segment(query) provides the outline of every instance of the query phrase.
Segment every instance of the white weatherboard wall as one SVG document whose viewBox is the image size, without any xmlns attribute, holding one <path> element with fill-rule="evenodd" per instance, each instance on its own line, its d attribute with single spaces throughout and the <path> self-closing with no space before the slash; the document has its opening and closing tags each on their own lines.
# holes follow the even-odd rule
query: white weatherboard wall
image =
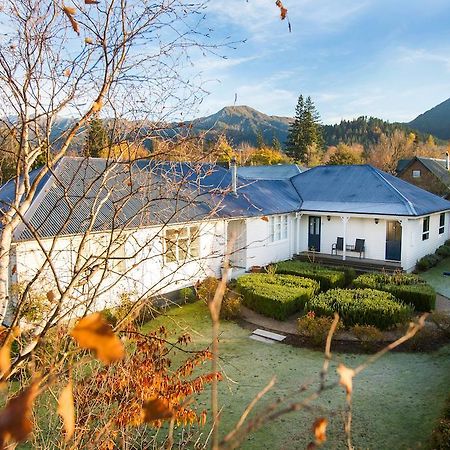
<svg viewBox="0 0 450 450">
<path fill-rule="evenodd" d="M 419 218 L 411 218 L 406 220 L 406 229 L 404 229 L 404 236 L 406 232 L 406 236 L 405 249 L 402 248 L 402 265 L 405 270 L 410 271 L 414 269 L 416 262 L 422 257 L 433 252 L 440 246 L 450 237 L 450 213 L 447 212 L 445 219 L 445 228 L 443 234 L 439 234 L 439 225 L 440 213 L 430 215 L 429 239 L 422 241 L 423 227 L 423 217 Z"/>
<path fill-rule="evenodd" d="M 226 225 L 224 221 L 212 221 L 190 225 L 199 225 L 200 247 L 200 256 L 194 260 L 181 263 L 164 261 L 163 234 L 160 227 L 145 228 L 128 232 L 123 252 L 125 260 L 122 266 L 106 271 L 106 276 L 102 279 L 102 271 L 96 272 L 88 282 L 79 284 L 73 292 L 70 305 L 86 304 L 86 299 L 91 299 L 95 291 L 95 300 L 90 309 L 98 310 L 119 305 L 121 294 L 131 294 L 135 296 L 163 294 L 194 284 L 208 276 L 220 276 L 225 245 Z M 36 286 L 41 292 L 56 291 L 56 276 L 64 289 L 71 278 L 81 239 L 81 236 L 56 238 L 52 261 L 55 274 L 47 267 L 40 277 Z M 45 255 L 36 241 L 25 241 L 16 243 L 14 257 L 15 269 L 11 271 L 11 285 L 29 282 L 45 261 Z M 94 233 L 91 238 L 95 241 L 110 237 L 109 233 Z M 46 250 L 50 249 L 53 239 L 42 240 Z M 184 225 L 177 225 L 178 229 Z"/>
<path fill-rule="evenodd" d="M 261 218 L 253 218 L 247 219 L 247 270 L 254 266 L 263 266 L 268 264 L 285 260 L 291 258 L 295 252 L 294 248 L 295 236 L 295 226 L 296 220 L 294 214 L 288 214 L 288 238 L 280 241 L 270 242 L 270 226 L 268 221 Z"/>
</svg>

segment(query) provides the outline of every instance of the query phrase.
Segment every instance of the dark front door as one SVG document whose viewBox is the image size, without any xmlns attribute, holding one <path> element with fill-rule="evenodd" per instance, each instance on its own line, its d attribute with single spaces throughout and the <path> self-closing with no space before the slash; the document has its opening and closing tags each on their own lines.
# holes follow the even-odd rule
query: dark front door
<svg viewBox="0 0 450 450">
<path fill-rule="evenodd" d="M 320 245 L 321 223 L 321 218 L 317 216 L 309 216 L 309 226 L 308 245 L 308 249 L 315 251 L 320 252 Z"/>
<path fill-rule="evenodd" d="M 386 260 L 401 261 L 401 246 L 402 228 L 400 223 L 396 221 L 387 221 L 386 238 Z"/>
</svg>

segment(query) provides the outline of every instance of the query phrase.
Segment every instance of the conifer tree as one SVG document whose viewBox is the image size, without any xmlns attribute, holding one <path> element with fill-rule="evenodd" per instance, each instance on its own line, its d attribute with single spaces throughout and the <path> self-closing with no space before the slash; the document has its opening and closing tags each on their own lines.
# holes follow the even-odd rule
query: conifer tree
<svg viewBox="0 0 450 450">
<path fill-rule="evenodd" d="M 86 142 L 85 151 L 85 156 L 92 157 L 105 157 L 105 150 L 108 145 L 107 133 L 102 121 L 97 115 L 91 119 L 89 126 L 88 134 Z"/>
<path fill-rule="evenodd" d="M 289 129 L 286 147 L 286 153 L 291 157 L 303 164 L 309 165 L 314 161 L 316 163 L 317 159 L 323 148 L 323 143 L 322 128 L 320 122 L 320 117 L 316 109 L 314 104 L 309 96 L 305 99 L 301 94 L 297 102 L 295 118 Z"/>
</svg>

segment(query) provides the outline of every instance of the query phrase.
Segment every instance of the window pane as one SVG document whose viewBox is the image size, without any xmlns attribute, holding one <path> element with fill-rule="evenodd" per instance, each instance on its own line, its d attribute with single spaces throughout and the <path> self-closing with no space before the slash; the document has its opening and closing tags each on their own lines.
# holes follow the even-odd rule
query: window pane
<svg viewBox="0 0 450 450">
<path fill-rule="evenodd" d="M 195 258 L 199 257 L 200 253 L 200 244 L 199 227 L 191 227 L 190 230 L 190 256 L 191 258 Z"/>
</svg>

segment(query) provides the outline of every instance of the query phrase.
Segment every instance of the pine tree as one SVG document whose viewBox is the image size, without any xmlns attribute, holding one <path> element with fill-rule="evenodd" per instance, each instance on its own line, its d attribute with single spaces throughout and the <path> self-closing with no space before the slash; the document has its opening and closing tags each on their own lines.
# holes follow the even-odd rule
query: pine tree
<svg viewBox="0 0 450 450">
<path fill-rule="evenodd" d="M 92 157 L 105 157 L 105 151 L 108 145 L 107 133 L 102 121 L 98 116 L 94 116 L 90 122 L 89 127 L 88 134 L 86 142 L 85 151 L 85 156 Z"/>
<path fill-rule="evenodd" d="M 309 95 L 305 100 L 301 94 L 297 102 L 295 118 L 289 129 L 286 147 L 286 153 L 291 157 L 303 164 L 310 165 L 313 159 L 317 161 L 317 154 L 322 153 L 323 143 L 322 128 L 320 122 L 320 117 Z"/>
</svg>

